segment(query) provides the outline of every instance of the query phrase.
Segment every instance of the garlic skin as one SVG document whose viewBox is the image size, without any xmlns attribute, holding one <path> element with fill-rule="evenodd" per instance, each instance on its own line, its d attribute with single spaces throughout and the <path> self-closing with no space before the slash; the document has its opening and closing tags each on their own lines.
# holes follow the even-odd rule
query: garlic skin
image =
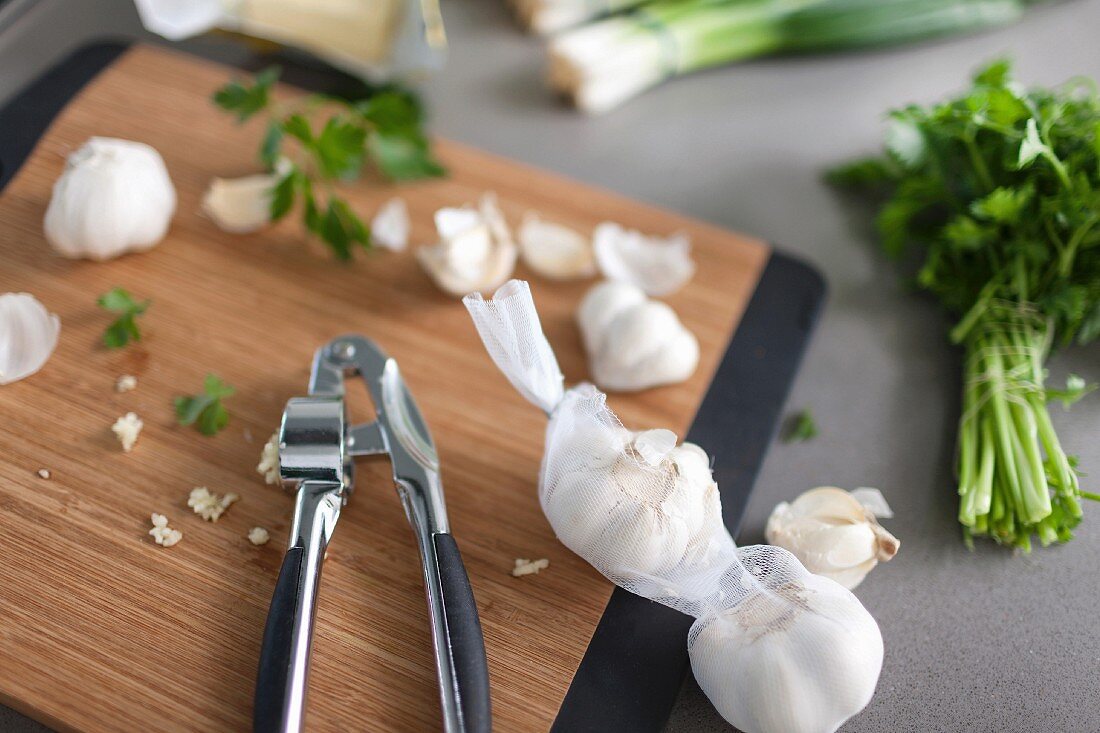
<svg viewBox="0 0 1100 733">
<path fill-rule="evenodd" d="M 417 257 L 422 267 L 440 289 L 451 295 L 458 296 L 497 288 L 509 278 L 515 266 L 518 252 L 510 231 L 500 211 L 494 194 L 486 193 L 481 197 L 478 208 L 444 208 L 437 211 L 434 218 L 440 241 L 434 245 L 419 247 Z"/>
<path fill-rule="evenodd" d="M 30 293 L 6 293 L 0 296 L 0 385 L 11 383 L 27 377 L 39 371 L 55 350 L 58 340 L 60 328 L 60 318 L 50 312 Z"/>
<path fill-rule="evenodd" d="M 852 593 L 832 580 L 808 573 L 793 555 L 780 548 L 753 546 L 736 551 L 745 568 L 762 568 L 766 576 L 748 582 L 748 595 L 734 605 L 698 618 L 689 633 L 689 657 L 697 682 L 722 716 L 735 727 L 747 733 L 831 733 L 868 704 L 874 693 L 883 661 L 883 640 L 876 622 Z"/>
<path fill-rule="evenodd" d="M 832 579 L 849 589 L 854 589 L 879 562 L 891 559 L 899 549 L 901 543 L 878 523 L 875 512 L 855 498 L 863 494 L 882 515 L 890 510 L 881 494 L 872 489 L 858 489 L 856 495 L 835 487 L 820 487 L 803 493 L 792 503 L 782 502 L 775 507 L 766 525 L 766 538 L 769 543 L 789 550 L 813 573 Z"/>
<path fill-rule="evenodd" d="M 523 219 L 518 234 L 520 252 L 525 264 L 538 275 L 553 280 L 568 280 L 586 278 L 595 275 L 597 271 L 594 253 L 590 240 L 574 230 L 560 224 L 544 221 L 535 212 L 528 212 Z"/>
<path fill-rule="evenodd" d="M 613 391 L 635 391 L 684 381 L 694 373 L 699 361 L 699 345 L 694 335 L 684 327 L 673 310 L 666 304 L 649 300 L 639 288 L 628 283 L 607 281 L 594 286 L 582 301 L 577 314 L 577 320 L 588 356 L 593 380 L 603 389 Z"/>
<path fill-rule="evenodd" d="M 628 230 L 613 222 L 604 222 L 597 226 L 593 236 L 593 247 L 600 272 L 608 279 L 633 284 L 650 296 L 665 296 L 676 292 L 691 279 L 695 271 L 695 264 L 691 257 L 689 237 L 683 234 L 675 234 L 666 238 L 647 236 L 635 230 Z"/>
<path fill-rule="evenodd" d="M 104 261 L 130 251 L 146 251 L 164 239 L 176 206 L 176 195 L 163 160 L 156 150 L 143 143 L 110 138 L 92 137 L 68 158 L 65 170 L 55 183 L 44 221 L 45 236 L 54 249 L 66 257 Z"/>
<path fill-rule="evenodd" d="M 405 201 L 399 197 L 394 197 L 382 205 L 376 213 L 370 224 L 371 243 L 392 251 L 399 252 L 403 251 L 407 248 L 410 229 L 410 221 L 407 207 Z"/>
</svg>

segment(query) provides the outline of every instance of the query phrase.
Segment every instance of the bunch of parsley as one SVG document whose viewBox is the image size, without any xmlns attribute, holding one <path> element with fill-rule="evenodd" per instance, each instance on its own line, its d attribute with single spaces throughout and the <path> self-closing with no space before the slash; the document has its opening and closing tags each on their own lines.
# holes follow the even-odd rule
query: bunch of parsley
<svg viewBox="0 0 1100 733">
<path fill-rule="evenodd" d="M 1057 88 L 1026 90 L 1012 79 L 1010 64 L 1000 60 L 978 71 L 965 94 L 930 107 L 911 106 L 890 113 L 885 155 L 858 161 L 829 172 L 832 183 L 866 191 L 879 203 L 877 226 L 885 251 L 896 258 L 906 254 L 919 261 L 915 284 L 933 294 L 957 319 L 949 338 L 966 349 L 963 404 L 958 440 L 959 518 L 968 539 L 981 534 L 1028 551 L 1033 534 L 1044 544 L 1068 540 L 1081 517 L 1080 498 L 1100 499 L 1080 488 L 1075 458 L 1066 455 L 1051 424 L 1046 403 L 1056 399 L 1068 405 L 1090 390 L 1080 378 L 1071 377 L 1064 390 L 1047 387 L 1045 363 L 1054 346 L 1094 341 L 1100 333 L 1100 96 L 1093 81 L 1078 79 Z"/>
<path fill-rule="evenodd" d="M 268 116 L 266 130 L 260 146 L 259 158 L 271 170 L 281 158 L 289 162 L 272 195 L 271 214 L 274 221 L 286 216 L 299 201 L 307 230 L 322 240 L 340 260 L 350 259 L 354 246 L 370 247 L 369 229 L 335 188 L 337 182 L 357 179 L 369 163 L 389 180 L 402 181 L 444 175 L 444 169 L 432 156 L 429 140 L 423 132 L 423 108 L 409 91 L 387 87 L 358 100 L 315 94 L 285 105 L 275 101 L 271 93 L 281 71 L 273 67 L 258 73 L 250 83 L 234 79 L 214 93 L 215 105 L 234 114 L 241 123 L 262 112 Z"/>
</svg>

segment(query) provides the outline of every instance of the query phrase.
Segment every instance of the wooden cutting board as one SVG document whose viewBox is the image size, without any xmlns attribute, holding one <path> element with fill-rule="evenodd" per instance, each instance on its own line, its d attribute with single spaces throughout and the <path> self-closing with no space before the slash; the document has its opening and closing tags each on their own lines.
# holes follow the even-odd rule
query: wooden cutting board
<svg viewBox="0 0 1100 733">
<path fill-rule="evenodd" d="M 612 585 L 556 541 L 538 506 L 535 487 L 546 421 L 505 382 L 485 353 L 462 305 L 434 289 L 409 253 L 363 253 L 351 264 L 336 263 L 290 220 L 256 235 L 222 233 L 200 213 L 200 198 L 211 177 L 254 173 L 260 125 L 237 126 L 208 102 L 212 91 L 236 73 L 228 68 L 167 50 L 135 46 L 109 65 L 64 107 L 0 197 L 0 291 L 30 291 L 62 319 L 60 345 L 41 373 L 0 389 L 0 701 L 60 729 L 87 731 L 236 731 L 250 728 L 253 685 L 264 619 L 286 542 L 293 498 L 264 483 L 255 470 L 263 443 L 276 427 L 286 398 L 304 393 L 312 351 L 336 334 L 355 330 L 371 336 L 396 357 L 438 443 L 453 531 L 464 553 L 486 636 L 496 730 L 541 731 L 550 727 L 612 591 Z M 439 713 L 420 569 L 413 540 L 384 463 L 364 463 L 326 560 L 315 637 L 307 726 L 310 731 L 423 731 L 439 728 Z M 397 187 L 370 180 L 345 193 L 365 218 L 393 194 L 405 197 L 412 217 L 412 246 L 433 242 L 432 214 L 438 207 L 473 202 L 483 191 L 494 190 L 513 225 L 529 210 L 584 231 L 609 218 L 652 233 L 689 232 L 699 267 L 692 284 L 667 299 L 702 344 L 699 370 L 684 384 L 609 399 L 625 425 L 687 430 L 771 253 L 764 243 L 453 143 L 438 141 L 437 152 L 450 170 L 449 178 Z M 143 141 L 161 151 L 179 194 L 178 210 L 167 238 L 154 250 L 104 263 L 65 260 L 52 252 L 42 236 L 42 217 L 67 155 L 94 134 Z M 570 383 L 588 377 L 572 313 L 591 282 L 557 283 L 535 278 L 520 265 L 516 276 L 530 279 L 545 329 Z M 209 371 L 237 387 L 228 428 L 213 438 L 174 423 L 172 397 L 197 391 Z M 96 296 L 117 285 L 151 301 L 140 344 L 109 351 L 99 341 L 110 317 L 95 306 Z M 217 523 L 204 522 L 185 505 L 190 489 L 201 485 L 242 497 Z M 146 424 L 133 453 L 123 453 L 109 429 L 116 418 L 133 410 Z M 148 535 L 150 512 L 165 513 L 185 537 L 171 549 L 156 546 Z M 550 559 L 548 571 L 515 579 L 509 573 L 516 557 Z M 271 543 L 253 547 L 245 536 L 254 525 L 271 530 Z M 139 378 L 136 391 L 118 395 L 114 380 L 127 372 Z"/>
</svg>

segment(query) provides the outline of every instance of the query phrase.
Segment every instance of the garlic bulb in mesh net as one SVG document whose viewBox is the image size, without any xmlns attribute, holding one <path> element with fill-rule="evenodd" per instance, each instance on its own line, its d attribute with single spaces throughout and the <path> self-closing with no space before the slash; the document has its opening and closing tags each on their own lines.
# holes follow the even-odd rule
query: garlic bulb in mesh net
<svg viewBox="0 0 1100 733">
<path fill-rule="evenodd" d="M 738 548 L 722 523 L 720 499 L 705 451 L 690 444 L 676 445 L 676 436 L 667 430 L 630 431 L 622 426 L 599 391 L 586 383 L 565 391 L 560 370 L 544 335 L 527 284 L 513 279 L 487 301 L 475 292 L 463 300 L 493 361 L 521 393 L 550 417 L 538 487 L 541 505 L 560 540 L 618 586 L 696 617 L 687 645 L 698 683 L 724 717 L 746 733 L 829 733 L 867 704 L 874 692 L 883 659 L 882 638 L 876 623 L 851 592 L 829 579 L 812 575 L 785 549 L 763 546 Z"/>
</svg>

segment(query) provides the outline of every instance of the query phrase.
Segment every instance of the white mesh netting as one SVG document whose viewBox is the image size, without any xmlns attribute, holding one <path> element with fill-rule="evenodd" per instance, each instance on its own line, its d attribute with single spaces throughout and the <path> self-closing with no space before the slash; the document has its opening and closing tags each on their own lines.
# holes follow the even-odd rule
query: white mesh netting
<svg viewBox="0 0 1100 733">
<path fill-rule="evenodd" d="M 884 646 L 876 623 L 852 593 L 831 580 L 810 574 L 790 552 L 773 546 L 737 547 L 722 522 L 720 498 L 706 452 L 690 443 L 677 446 L 675 434 L 667 430 L 630 431 L 622 426 L 596 387 L 585 383 L 564 391 L 562 374 L 543 332 L 527 283 L 512 280 L 487 301 L 475 293 L 463 300 L 491 357 L 516 389 L 550 416 L 539 482 L 540 503 L 559 540 L 618 586 L 696 617 L 687 642 L 696 680 L 723 717 L 746 733 L 831 732 L 870 702 L 881 666 Z"/>
</svg>

